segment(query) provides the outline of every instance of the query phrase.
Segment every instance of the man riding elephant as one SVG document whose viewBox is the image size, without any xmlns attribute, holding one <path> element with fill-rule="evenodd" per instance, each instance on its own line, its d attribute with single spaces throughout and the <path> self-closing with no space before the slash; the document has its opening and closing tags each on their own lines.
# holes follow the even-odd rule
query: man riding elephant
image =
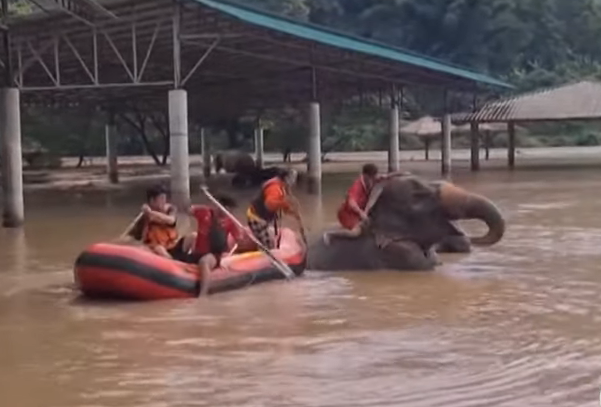
<svg viewBox="0 0 601 407">
<path fill-rule="evenodd" d="M 359 237 L 352 239 L 334 239 L 327 245 L 321 240 L 315 243 L 309 252 L 309 268 L 313 270 L 357 270 L 384 269 L 407 270 L 432 270 L 437 263 L 436 249 L 440 247 L 441 251 L 468 252 L 471 245 L 488 246 L 495 244 L 501 239 L 505 231 L 505 221 L 498 208 L 487 198 L 467 191 L 449 182 L 429 182 L 411 174 L 392 178 L 382 182 L 375 187 L 370 196 L 370 203 L 366 209 L 369 214 L 369 227 Z M 488 225 L 488 232 L 482 237 L 469 237 L 451 222 L 462 219 L 480 219 Z"/>
</svg>

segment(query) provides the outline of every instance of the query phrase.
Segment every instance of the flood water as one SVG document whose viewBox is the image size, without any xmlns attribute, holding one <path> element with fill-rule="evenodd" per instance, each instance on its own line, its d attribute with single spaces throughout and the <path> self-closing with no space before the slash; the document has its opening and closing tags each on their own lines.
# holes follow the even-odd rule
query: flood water
<svg viewBox="0 0 601 407">
<path fill-rule="evenodd" d="M 495 200 L 507 216 L 508 228 L 504 241 L 493 247 L 475 250 L 471 255 L 442 255 L 443 265 L 433 273 L 313 273 L 293 282 L 276 282 L 198 300 L 145 303 L 97 303 L 79 300 L 71 289 L 73 260 L 87 244 L 117 237 L 137 212 L 137 204 L 120 197 L 98 194 L 65 198 L 55 195 L 28 199 L 28 223 L 23 231 L 0 230 L 0 406 L 38 407 L 289 406 L 341 407 L 367 406 L 448 407 L 598 406 L 601 381 L 601 202 L 601 171 L 590 170 L 493 172 L 455 177 L 456 182 Z M 324 223 L 335 222 L 335 211 L 350 178 L 325 182 L 323 202 L 302 196 L 304 211 L 314 232 Z M 468 223 L 465 228 L 480 228 Z"/>
</svg>

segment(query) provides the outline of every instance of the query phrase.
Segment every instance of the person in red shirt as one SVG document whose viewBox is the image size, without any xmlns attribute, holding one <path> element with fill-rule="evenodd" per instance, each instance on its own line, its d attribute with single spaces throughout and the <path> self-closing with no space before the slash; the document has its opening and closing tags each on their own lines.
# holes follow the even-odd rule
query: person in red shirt
<svg viewBox="0 0 601 407">
<path fill-rule="evenodd" d="M 191 205 L 189 209 L 189 214 L 194 217 L 197 223 L 197 235 L 195 244 L 192 255 L 196 260 L 199 265 L 202 282 L 199 295 L 207 295 L 210 283 L 210 271 L 220 266 L 221 257 L 223 253 L 228 251 L 228 236 L 230 236 L 236 241 L 240 240 L 245 232 L 240 229 L 225 213 L 215 206 L 211 205 Z M 237 205 L 234 199 L 228 196 L 215 194 L 216 200 L 228 210 L 234 209 Z"/>
<path fill-rule="evenodd" d="M 363 166 L 361 175 L 354 181 L 347 193 L 346 198 L 340 207 L 337 214 L 339 222 L 343 229 L 336 231 L 326 232 L 323 237 L 326 244 L 330 243 L 332 237 L 353 238 L 359 237 L 368 223 L 369 219 L 366 209 L 373 186 L 378 182 L 396 175 L 403 175 L 407 172 L 396 172 L 383 175 L 379 175 L 377 166 L 372 163 L 368 163 Z"/>
</svg>

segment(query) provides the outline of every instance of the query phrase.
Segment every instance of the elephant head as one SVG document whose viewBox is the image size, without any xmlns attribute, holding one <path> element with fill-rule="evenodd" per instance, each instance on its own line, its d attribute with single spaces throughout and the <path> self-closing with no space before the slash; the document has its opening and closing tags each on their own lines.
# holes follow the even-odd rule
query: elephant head
<svg viewBox="0 0 601 407">
<path fill-rule="evenodd" d="M 483 196 L 470 192 L 447 181 L 428 182 L 412 175 L 393 178 L 374 188 L 370 201 L 370 216 L 372 220 L 372 229 L 377 233 L 379 232 L 396 237 L 408 237 L 425 246 L 439 243 L 448 237 L 464 235 L 450 221 L 473 219 L 480 220 L 487 224 L 488 230 L 484 236 L 469 237 L 469 242 L 474 245 L 487 246 L 495 244 L 503 237 L 505 230 L 505 222 L 501 213 L 494 203 Z"/>
<path fill-rule="evenodd" d="M 448 251 L 468 252 L 471 244 L 483 246 L 493 245 L 503 237 L 505 230 L 505 221 L 500 211 L 489 199 L 461 188 L 449 182 L 429 182 L 412 175 L 404 175 L 381 182 L 373 190 L 366 209 L 369 213 L 370 221 L 369 228 L 358 238 L 336 238 L 327 246 L 320 242 L 313 246 L 309 253 L 309 267 L 316 270 L 358 270 L 383 268 L 409 270 L 432 270 L 437 262 L 434 251 L 445 245 Z M 488 232 L 482 236 L 468 237 L 452 222 L 460 219 L 479 219 L 488 225 Z"/>
</svg>

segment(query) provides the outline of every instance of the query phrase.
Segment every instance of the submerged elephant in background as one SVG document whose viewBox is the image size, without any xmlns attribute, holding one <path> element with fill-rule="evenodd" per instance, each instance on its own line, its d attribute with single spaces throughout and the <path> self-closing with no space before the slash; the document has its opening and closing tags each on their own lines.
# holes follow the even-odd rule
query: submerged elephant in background
<svg viewBox="0 0 601 407">
<path fill-rule="evenodd" d="M 322 239 L 312 245 L 309 251 L 308 268 L 314 270 L 368 270 L 383 269 L 406 270 L 433 270 L 437 263 L 436 249 L 443 252 L 469 252 L 471 245 L 488 246 L 496 244 L 503 237 L 505 230 L 505 221 L 499 209 L 487 198 L 467 191 L 451 183 L 442 181 L 430 182 L 412 175 L 391 178 L 376 186 L 372 192 L 369 205 L 370 226 L 361 237 L 355 239 L 333 238 L 330 244 L 326 245 Z M 488 225 L 488 232 L 482 237 L 467 237 L 452 221 L 462 219 L 480 219 Z"/>
<path fill-rule="evenodd" d="M 253 171 L 257 168 L 257 166 L 251 154 L 244 152 L 235 150 L 219 151 L 214 156 L 215 173 L 219 173 L 222 168 L 227 173 L 241 174 Z"/>
</svg>

